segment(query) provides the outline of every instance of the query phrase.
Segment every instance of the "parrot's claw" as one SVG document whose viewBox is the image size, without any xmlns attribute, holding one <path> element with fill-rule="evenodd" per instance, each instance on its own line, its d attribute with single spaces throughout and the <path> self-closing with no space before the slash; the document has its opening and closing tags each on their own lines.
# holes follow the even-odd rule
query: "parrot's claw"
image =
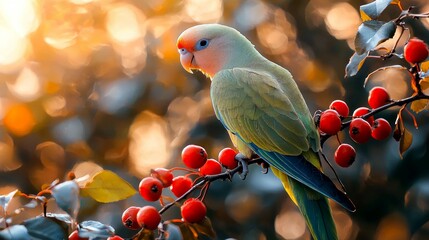
<svg viewBox="0 0 429 240">
<path fill-rule="evenodd" d="M 264 161 L 260 164 L 260 165 L 262 169 L 262 173 L 265 174 L 267 174 L 269 171 L 269 164 Z"/>
<path fill-rule="evenodd" d="M 249 171 L 248 168 L 248 162 L 247 164 L 248 159 L 242 153 L 238 153 L 235 157 L 235 158 L 239 163 L 242 167 L 242 171 L 241 172 L 239 175 L 242 180 L 245 180 Z"/>
</svg>

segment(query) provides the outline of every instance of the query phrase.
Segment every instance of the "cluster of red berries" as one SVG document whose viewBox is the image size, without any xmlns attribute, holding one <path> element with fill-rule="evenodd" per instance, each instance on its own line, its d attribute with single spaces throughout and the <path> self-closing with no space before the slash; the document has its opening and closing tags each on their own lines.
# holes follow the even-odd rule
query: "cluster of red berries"
<svg viewBox="0 0 429 240">
<path fill-rule="evenodd" d="M 213 159 L 209 159 L 206 151 L 203 147 L 195 145 L 187 145 L 182 152 L 182 161 L 187 168 L 175 168 L 171 169 L 159 168 L 151 170 L 151 175 L 142 179 L 139 185 L 139 192 L 142 198 L 152 202 L 160 200 L 162 197 L 163 190 L 169 188 L 172 193 L 178 198 L 182 197 L 190 191 L 194 184 L 193 176 L 202 177 L 208 175 L 214 175 L 222 173 L 222 166 L 228 169 L 233 169 L 238 167 L 238 162 L 234 159 L 237 153 L 234 149 L 226 148 L 219 152 L 219 161 Z M 142 228 L 153 230 L 157 229 L 161 221 L 161 215 L 155 207 L 151 206 L 147 206 L 141 207 L 131 206 L 123 212 L 122 219 L 123 224 L 128 228 L 136 230 Z M 189 198 L 181 205 L 181 214 L 183 221 L 190 223 L 197 223 L 203 221 L 205 218 L 207 210 L 202 200 L 197 198 Z M 184 170 L 190 174 L 176 176 L 172 175 L 174 170 Z M 162 205 L 164 201 L 160 201 Z"/>
<path fill-rule="evenodd" d="M 351 139 L 357 143 L 366 143 L 371 137 L 376 140 L 383 140 L 389 137 L 392 129 L 388 121 L 383 118 L 374 119 L 374 116 L 367 117 L 366 114 L 370 113 L 372 109 L 365 107 L 359 107 L 352 114 L 348 132 Z M 322 134 L 335 135 L 344 128 L 343 120 L 349 117 L 349 107 L 343 100 L 335 100 L 330 104 L 329 109 L 321 113 L 318 126 Z M 337 149 L 334 157 L 337 164 L 342 167 L 348 167 L 353 163 L 356 156 L 356 151 L 351 145 L 342 143 Z M 374 87 L 369 91 L 368 103 L 371 108 L 375 109 L 391 102 L 390 96 L 384 87 Z"/>
</svg>

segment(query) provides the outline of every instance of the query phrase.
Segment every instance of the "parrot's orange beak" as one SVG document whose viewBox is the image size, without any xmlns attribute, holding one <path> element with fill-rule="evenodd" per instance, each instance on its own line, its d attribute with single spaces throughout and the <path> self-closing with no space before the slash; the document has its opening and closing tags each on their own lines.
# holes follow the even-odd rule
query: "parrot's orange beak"
<svg viewBox="0 0 429 240">
<path fill-rule="evenodd" d="M 180 60 L 182 67 L 188 72 L 193 74 L 192 69 L 198 69 L 198 65 L 197 67 L 195 60 L 195 57 L 193 53 L 193 46 L 188 43 L 192 41 L 185 41 L 182 36 L 179 36 L 178 40 L 177 41 L 177 47 L 180 54 Z"/>
</svg>

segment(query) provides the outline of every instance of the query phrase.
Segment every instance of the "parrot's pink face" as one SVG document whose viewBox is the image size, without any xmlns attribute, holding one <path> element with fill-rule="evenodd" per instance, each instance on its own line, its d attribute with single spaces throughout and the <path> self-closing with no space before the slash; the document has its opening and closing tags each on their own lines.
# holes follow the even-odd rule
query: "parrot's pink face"
<svg viewBox="0 0 429 240">
<path fill-rule="evenodd" d="M 211 30 L 200 26 L 192 27 L 184 31 L 179 37 L 177 41 L 177 47 L 180 54 L 180 60 L 181 64 L 185 70 L 192 73 L 192 70 L 199 70 L 210 77 L 213 77 L 217 72 L 221 70 L 225 62 L 225 55 L 222 47 L 222 37 L 215 31 L 209 31 Z"/>
</svg>

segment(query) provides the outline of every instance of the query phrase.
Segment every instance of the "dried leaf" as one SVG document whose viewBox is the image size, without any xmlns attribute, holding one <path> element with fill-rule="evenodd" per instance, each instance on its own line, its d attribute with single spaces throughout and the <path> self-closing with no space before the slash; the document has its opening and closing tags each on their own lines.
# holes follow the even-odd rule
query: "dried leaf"
<svg viewBox="0 0 429 240">
<path fill-rule="evenodd" d="M 189 224 L 184 222 L 180 223 L 176 223 L 176 224 L 179 228 L 182 236 L 182 239 L 197 240 L 198 240 L 198 234 L 194 228 Z"/>
<path fill-rule="evenodd" d="M 402 134 L 400 142 L 400 154 L 402 158 L 404 152 L 407 150 L 408 150 L 412 143 L 413 137 L 412 133 L 405 128 L 404 129 L 403 134 Z"/>
<path fill-rule="evenodd" d="M 418 113 L 422 111 L 427 109 L 429 101 L 428 99 L 419 99 L 421 100 L 413 101 L 411 104 L 411 108 L 410 106 L 411 110 L 412 110 L 416 113 Z"/>
<path fill-rule="evenodd" d="M 392 66 L 388 66 L 380 68 L 379 68 L 369 74 L 368 75 L 365 80 L 364 83 L 364 88 L 372 75 L 381 71 L 389 70 L 392 69 L 407 70 L 407 68 L 403 66 L 399 65 L 390 65 Z"/>
<path fill-rule="evenodd" d="M 397 120 L 394 131 L 393 136 L 396 141 L 399 141 L 399 150 L 401 158 L 402 158 L 403 154 L 406 150 L 408 150 L 412 143 L 413 138 L 412 133 L 407 130 L 404 125 L 401 117 L 400 116 Z"/>
<path fill-rule="evenodd" d="M 210 219 L 208 217 L 204 217 L 206 218 L 200 223 L 193 224 L 193 225 L 197 231 L 198 232 L 207 236 L 213 239 L 216 237 L 216 234 L 212 226 Z"/>
<path fill-rule="evenodd" d="M 91 181 L 88 181 L 85 186 L 81 190 L 82 194 L 90 197 L 99 202 L 105 203 L 114 202 L 125 199 L 134 195 L 137 191 L 126 181 L 113 172 L 108 170 L 104 170 L 94 175 Z"/>
<path fill-rule="evenodd" d="M 384 22 L 375 20 L 371 20 L 362 23 L 359 27 L 355 40 L 355 49 L 357 54 L 363 54 L 368 51 L 372 50 L 379 44 L 394 36 L 396 29 L 396 25 L 394 21 Z"/>
<path fill-rule="evenodd" d="M 372 20 L 377 19 L 382 12 L 389 6 L 392 1 L 390 0 L 376 0 L 376 1 L 363 5 L 360 6 L 360 11 L 361 19 L 364 21 Z"/>
<path fill-rule="evenodd" d="M 424 61 L 426 62 L 422 62 L 420 65 L 420 68 L 422 72 L 428 72 L 429 70 L 429 61 Z"/>
<path fill-rule="evenodd" d="M 363 65 L 366 59 L 369 54 L 369 51 L 368 51 L 364 53 L 359 55 L 360 54 L 354 53 L 353 55 L 350 59 L 349 62 L 346 67 L 346 77 L 350 77 L 356 75 L 357 73 Z"/>
</svg>

